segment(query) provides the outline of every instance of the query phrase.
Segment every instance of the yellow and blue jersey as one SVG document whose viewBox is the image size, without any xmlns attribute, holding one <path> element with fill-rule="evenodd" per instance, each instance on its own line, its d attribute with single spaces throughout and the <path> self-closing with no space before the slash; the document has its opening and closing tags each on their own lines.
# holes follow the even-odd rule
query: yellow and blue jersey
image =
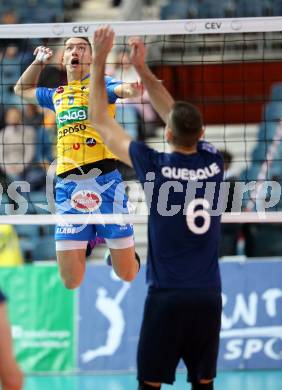
<svg viewBox="0 0 282 390">
<path fill-rule="evenodd" d="M 82 80 L 70 82 L 65 86 L 60 86 L 54 89 L 39 86 L 36 90 L 36 97 L 39 105 L 52 110 L 56 112 L 57 135 L 57 175 L 61 174 L 82 166 L 106 159 L 116 159 L 115 155 L 107 148 L 98 132 L 93 128 L 88 119 L 89 80 L 89 75 Z M 108 108 L 110 116 L 115 117 L 115 102 L 118 97 L 114 91 L 116 86 L 120 85 L 122 81 L 117 81 L 109 76 L 105 76 L 105 81 L 108 98 Z"/>
</svg>

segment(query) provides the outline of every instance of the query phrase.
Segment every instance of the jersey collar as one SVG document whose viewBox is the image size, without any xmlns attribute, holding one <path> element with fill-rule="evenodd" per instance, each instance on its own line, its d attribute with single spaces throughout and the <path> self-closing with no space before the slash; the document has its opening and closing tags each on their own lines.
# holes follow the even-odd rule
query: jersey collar
<svg viewBox="0 0 282 390">
<path fill-rule="evenodd" d="M 83 81 L 90 77 L 90 74 L 88 74 L 80 81 Z"/>
<path fill-rule="evenodd" d="M 76 80 L 69 82 L 68 81 L 68 85 L 73 85 L 82 83 L 82 82 L 87 80 L 88 78 L 89 80 L 90 74 L 87 74 L 85 77 L 80 80 Z"/>
</svg>

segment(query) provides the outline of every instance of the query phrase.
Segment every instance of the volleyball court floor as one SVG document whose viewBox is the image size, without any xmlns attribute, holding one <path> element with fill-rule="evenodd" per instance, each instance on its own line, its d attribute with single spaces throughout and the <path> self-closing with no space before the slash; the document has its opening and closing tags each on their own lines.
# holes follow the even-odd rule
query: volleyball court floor
<svg viewBox="0 0 282 390">
<path fill-rule="evenodd" d="M 86 390 L 137 390 L 137 384 L 135 374 L 116 375 L 102 375 L 56 376 L 27 376 L 24 390 Z M 282 390 L 282 367 L 281 370 L 271 371 L 244 371 L 220 372 L 215 382 L 215 390 Z M 186 375 L 178 372 L 176 381 L 173 386 L 163 385 L 161 390 L 185 390 L 190 388 L 186 381 Z"/>
</svg>

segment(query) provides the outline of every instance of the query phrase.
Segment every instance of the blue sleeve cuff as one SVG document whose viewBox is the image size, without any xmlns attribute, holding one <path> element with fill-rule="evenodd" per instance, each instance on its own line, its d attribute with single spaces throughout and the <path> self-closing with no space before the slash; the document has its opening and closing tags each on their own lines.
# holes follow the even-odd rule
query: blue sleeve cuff
<svg viewBox="0 0 282 390">
<path fill-rule="evenodd" d="M 54 105 L 53 102 L 53 95 L 55 91 L 55 89 L 52 89 L 44 87 L 40 87 L 36 88 L 36 98 L 38 102 L 38 103 L 41 107 L 48 108 L 54 111 L 55 111 Z"/>
<path fill-rule="evenodd" d="M 122 84 L 122 81 L 114 79 L 114 78 L 107 76 L 105 76 L 105 80 L 106 88 L 108 96 L 108 101 L 110 104 L 114 104 L 119 97 L 119 96 L 116 95 L 115 90 L 116 87 Z"/>
</svg>

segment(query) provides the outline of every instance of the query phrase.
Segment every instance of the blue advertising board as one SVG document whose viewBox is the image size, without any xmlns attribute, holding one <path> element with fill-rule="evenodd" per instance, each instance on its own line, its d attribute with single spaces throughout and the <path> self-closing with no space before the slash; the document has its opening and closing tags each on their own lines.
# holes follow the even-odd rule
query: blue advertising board
<svg viewBox="0 0 282 390">
<path fill-rule="evenodd" d="M 221 270 L 223 289 L 223 307 L 220 351 L 218 363 L 219 368 L 226 369 L 267 369 L 282 368 L 282 262 L 269 259 L 264 261 L 260 260 L 249 260 L 243 263 L 234 262 L 221 264 Z"/>
<path fill-rule="evenodd" d="M 221 337 L 218 365 L 218 369 L 267 369 L 282 368 L 282 261 L 264 260 L 260 259 L 243 262 L 221 262 L 221 270 L 223 286 L 223 307 Z M 110 267 L 104 266 L 88 266 L 85 280 L 79 292 L 78 347 L 77 363 L 80 371 L 127 371 L 136 369 L 136 351 L 146 292 L 145 277 L 145 267 L 142 268 L 136 280 L 132 283 L 123 282 L 116 277 Z"/>
<path fill-rule="evenodd" d="M 130 283 L 121 281 L 114 273 L 111 267 L 105 266 L 88 266 L 85 280 L 80 289 L 79 296 L 78 347 L 78 366 L 80 370 L 92 371 L 115 370 L 134 370 L 136 366 L 136 350 L 141 322 L 146 291 L 145 278 L 145 270 L 143 266 L 134 282 Z"/>
</svg>

